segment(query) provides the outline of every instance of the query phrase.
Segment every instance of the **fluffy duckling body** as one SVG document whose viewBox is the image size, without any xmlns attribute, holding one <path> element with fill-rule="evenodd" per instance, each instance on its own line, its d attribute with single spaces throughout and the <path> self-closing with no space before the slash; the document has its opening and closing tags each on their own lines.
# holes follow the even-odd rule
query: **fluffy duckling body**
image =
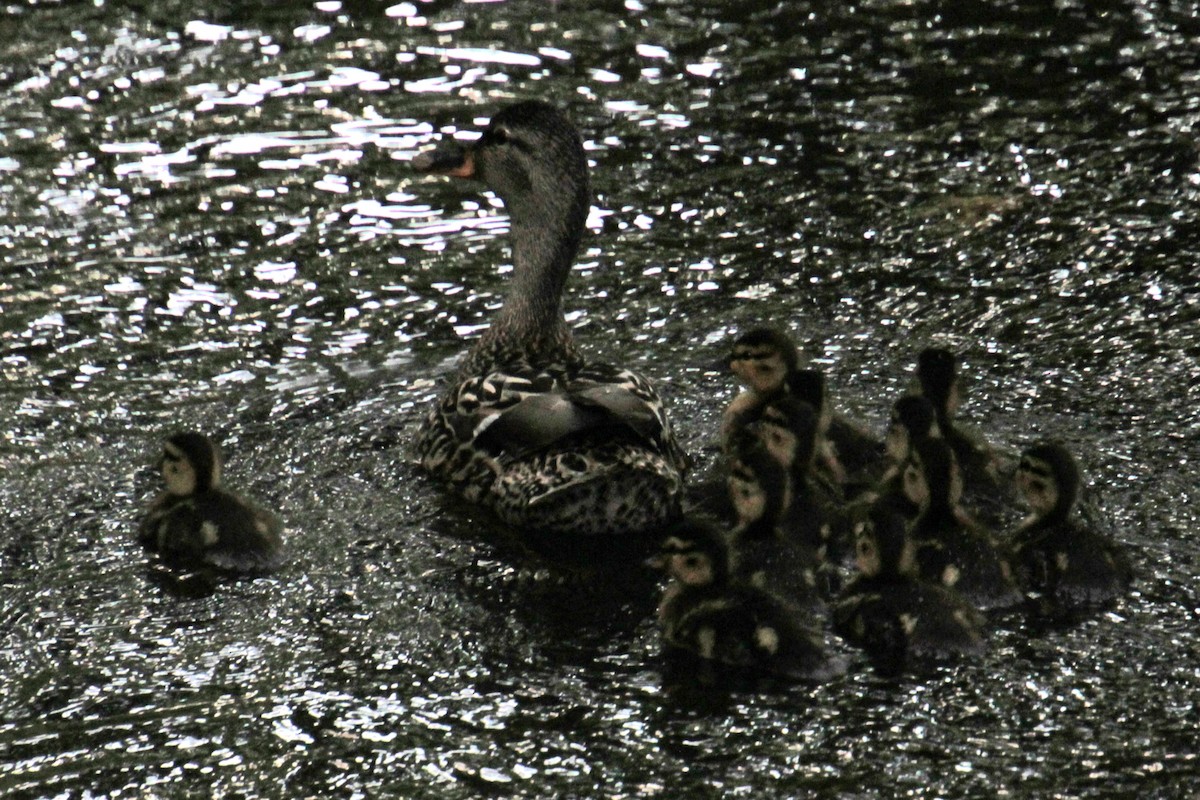
<svg viewBox="0 0 1200 800">
<path fill-rule="evenodd" d="M 921 548 L 918 560 L 922 576 L 929 580 L 953 587 L 975 606 L 983 610 L 1010 608 L 1022 602 L 1023 597 L 1015 581 L 1008 557 L 995 542 L 987 531 L 977 524 L 959 505 L 962 492 L 962 481 L 951 449 L 944 441 L 930 438 L 915 443 L 903 476 L 909 499 L 921 509 L 911 528 L 910 535 Z"/>
<path fill-rule="evenodd" d="M 484 335 L 473 345 L 449 390 L 432 407 L 418 436 L 417 451 L 424 470 L 450 483 L 465 499 L 490 507 L 508 524 L 554 534 L 640 536 L 678 515 L 688 459 L 677 444 L 662 401 L 650 381 L 634 371 L 583 359 L 560 309 L 563 290 L 582 237 L 590 203 L 586 157 L 577 130 L 557 109 L 532 100 L 509 106 L 493 117 L 480 138 L 466 149 L 452 142 L 415 158 L 413 167 L 422 172 L 482 180 L 503 202 L 509 214 L 513 257 L 512 282 L 503 306 Z"/>
<path fill-rule="evenodd" d="M 1059 443 L 1041 442 L 1025 450 L 1017 468 L 1016 479 L 1031 509 L 1030 516 L 1017 528 L 1010 541 L 1018 574 L 1026 586 L 1039 594 L 1056 609 L 1072 611 L 1105 605 L 1123 595 L 1132 583 L 1132 569 L 1126 554 L 1110 538 L 1079 521 L 1074 512 L 1081 482 L 1079 467 L 1071 453 Z"/>
<path fill-rule="evenodd" d="M 735 579 L 730 570 L 729 546 L 722 531 L 691 519 L 675 524 L 662 543 L 657 562 L 672 578 L 657 612 L 663 638 L 668 650 L 681 651 L 712 666 L 751 671 L 804 680 L 822 680 L 841 672 L 841 663 L 826 651 L 820 634 L 805 623 L 803 615 L 794 605 L 767 590 Z"/>
<path fill-rule="evenodd" d="M 957 592 L 920 578 L 916 562 L 916 547 L 907 534 L 904 519 L 888 508 L 878 507 L 857 529 L 855 551 L 859 575 L 847 585 L 832 610 L 834 630 L 850 643 L 863 649 L 886 671 L 899 671 L 914 660 L 938 659 L 977 654 L 983 650 L 982 615 Z"/>
<path fill-rule="evenodd" d="M 237 573 L 262 573 L 278 568 L 283 563 L 282 526 L 277 516 L 221 486 L 222 461 L 220 451 L 210 439 L 200 433 L 186 432 L 173 435 L 166 440 L 159 465 L 167 488 L 151 505 L 140 527 L 139 539 L 146 548 L 160 554 L 169 564 L 190 567 L 206 566 Z"/>
</svg>

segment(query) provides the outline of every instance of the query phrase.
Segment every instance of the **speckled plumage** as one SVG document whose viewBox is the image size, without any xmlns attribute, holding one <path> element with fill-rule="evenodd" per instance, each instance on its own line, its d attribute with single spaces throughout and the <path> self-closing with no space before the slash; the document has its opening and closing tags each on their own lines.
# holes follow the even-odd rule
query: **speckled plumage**
<svg viewBox="0 0 1200 800">
<path fill-rule="evenodd" d="M 524 102 L 502 110 L 469 151 L 441 152 L 421 158 L 415 166 L 426 171 L 480 179 L 502 198 L 511 217 L 514 269 L 513 282 L 503 309 L 468 354 L 452 386 L 432 407 L 420 432 L 416 453 L 426 471 L 447 482 L 467 500 L 487 506 L 512 526 L 536 528 L 538 532 L 595 535 L 639 533 L 657 527 L 678 514 L 687 459 L 674 438 L 663 403 L 652 384 L 637 372 L 610 365 L 584 361 L 561 314 L 561 293 L 580 241 L 590 199 L 584 154 L 576 131 L 561 113 L 540 102 Z"/>
</svg>

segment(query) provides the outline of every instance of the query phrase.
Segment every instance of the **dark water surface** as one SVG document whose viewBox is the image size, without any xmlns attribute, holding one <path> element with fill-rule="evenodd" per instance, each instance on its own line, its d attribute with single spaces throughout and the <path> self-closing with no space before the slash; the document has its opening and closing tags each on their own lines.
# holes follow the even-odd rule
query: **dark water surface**
<svg viewBox="0 0 1200 800">
<path fill-rule="evenodd" d="M 1199 9 L 1194 2 L 607 3 L 44 3 L 0 5 L 0 795 L 19 797 L 799 796 L 892 797 L 1189 797 L 1200 779 L 1195 736 L 1200 680 L 1196 464 L 1200 461 Z M 456 357 L 482 328 L 505 290 L 505 215 L 480 189 L 412 175 L 404 162 L 440 136 L 474 128 L 507 100 L 530 96 L 565 105 L 584 132 L 594 164 L 595 209 L 565 305 L 586 351 L 639 367 L 660 382 L 686 445 L 705 460 L 732 383 L 710 367 L 738 331 L 767 320 L 787 326 L 828 372 L 843 407 L 878 426 L 924 344 L 959 349 L 972 382 L 965 416 L 1007 449 L 1048 434 L 1070 442 L 1140 576 L 1135 591 L 1114 611 L 1048 631 L 1008 619 L 982 661 L 888 682 L 853 654 L 850 674 L 829 684 L 696 697 L 666 691 L 657 657 L 656 586 L 576 585 L 424 481 L 409 462 L 416 421 Z M 136 519 L 158 486 L 150 465 L 160 435 L 179 426 L 205 428 L 225 444 L 230 482 L 280 509 L 294 558 L 278 576 L 192 592 L 156 572 L 131 539 Z"/>
</svg>

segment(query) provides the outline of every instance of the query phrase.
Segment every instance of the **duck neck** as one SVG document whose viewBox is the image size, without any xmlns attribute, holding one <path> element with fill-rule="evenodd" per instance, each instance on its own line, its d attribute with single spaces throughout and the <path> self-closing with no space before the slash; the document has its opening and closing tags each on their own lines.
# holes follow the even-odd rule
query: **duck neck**
<svg viewBox="0 0 1200 800">
<path fill-rule="evenodd" d="M 586 180 L 565 204 L 561 195 L 537 193 L 512 201 L 504 199 L 510 211 L 510 237 L 513 244 L 513 274 L 503 307 L 475 348 L 469 361 L 504 361 L 524 358 L 534 362 L 572 361 L 578 358 L 570 331 L 562 315 L 562 296 L 566 281 L 580 245 L 588 208 Z"/>
<path fill-rule="evenodd" d="M 919 516 L 924 527 L 938 527 L 949 524 L 956 519 L 955 506 L 945 497 L 933 497 L 924 509 L 920 512 Z"/>
<path fill-rule="evenodd" d="M 740 542 L 767 541 L 778 538 L 778 515 L 767 513 L 753 520 L 745 521 L 735 529 L 734 538 Z"/>
</svg>

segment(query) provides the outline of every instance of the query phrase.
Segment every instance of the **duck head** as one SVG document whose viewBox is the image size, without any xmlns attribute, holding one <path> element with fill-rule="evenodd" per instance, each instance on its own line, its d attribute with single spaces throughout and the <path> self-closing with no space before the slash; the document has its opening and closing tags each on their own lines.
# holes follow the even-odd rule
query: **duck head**
<svg viewBox="0 0 1200 800">
<path fill-rule="evenodd" d="M 927 438 L 912 443 L 903 476 L 904 491 L 908 499 L 923 510 L 930 508 L 947 509 L 955 507 L 960 501 L 963 489 L 962 478 L 951 447 L 941 439 Z"/>
<path fill-rule="evenodd" d="M 209 438 L 197 432 L 182 432 L 173 435 L 164 441 L 159 466 L 168 493 L 178 496 L 187 496 L 208 491 L 220 484 L 221 470 L 221 455 L 219 449 Z"/>
<path fill-rule="evenodd" d="M 525 101 L 508 106 L 494 116 L 476 141 L 466 145 L 453 140 L 444 141 L 435 150 L 417 155 L 411 164 L 419 172 L 480 180 L 502 199 L 516 227 L 525 221 L 556 225 L 572 232 L 576 241 L 586 219 L 590 202 L 587 161 L 578 131 L 561 111 L 542 101 Z"/>
<path fill-rule="evenodd" d="M 957 357 L 945 348 L 931 347 L 925 349 L 919 354 L 916 373 L 922 394 L 932 403 L 940 417 L 953 416 L 961 404 L 961 390 L 958 375 Z"/>
<path fill-rule="evenodd" d="M 1029 505 L 1034 516 L 1041 519 L 1060 521 L 1068 516 L 1076 500 L 1081 479 L 1078 465 L 1069 451 L 1060 444 L 1046 441 L 1038 443 L 1024 450 L 1018 465 L 1015 478 Z"/>
<path fill-rule="evenodd" d="M 869 516 L 856 527 L 855 540 L 856 566 L 865 577 L 876 577 L 888 575 L 912 575 L 916 573 L 915 549 L 908 535 L 907 526 L 903 518 L 893 510 L 885 506 L 878 506 L 871 509 Z"/>
<path fill-rule="evenodd" d="M 651 560 L 651 564 L 666 572 L 672 579 L 686 586 L 697 587 L 723 584 L 729 579 L 729 559 L 728 544 L 723 533 L 714 526 L 698 520 L 684 519 L 670 528 L 661 543 L 658 554 Z"/>
<path fill-rule="evenodd" d="M 739 440 L 734 450 L 729 472 L 728 485 L 731 500 L 735 510 L 740 528 L 760 530 L 766 535 L 773 535 L 776 525 L 791 502 L 791 489 L 788 468 L 777 459 L 769 446 L 751 432 L 749 436 Z"/>
<path fill-rule="evenodd" d="M 820 420 L 817 412 L 809 403 L 790 395 L 783 395 L 772 400 L 764 407 L 756 428 L 760 438 L 770 453 L 780 464 L 794 472 L 803 473 L 811 468 L 815 460 L 820 429 Z"/>
<path fill-rule="evenodd" d="M 912 442 L 929 437 L 940 437 L 935 409 L 928 399 L 920 395 L 907 395 L 897 400 L 892 409 L 891 418 L 885 440 L 885 447 L 888 456 L 895 462 L 903 462 L 908 456 Z"/>
<path fill-rule="evenodd" d="M 780 390 L 789 375 L 798 368 L 799 357 L 795 345 L 787 335 L 775 328 L 756 328 L 742 335 L 734 343 L 728 359 L 729 368 L 746 388 L 761 394 L 769 394 Z"/>
</svg>

